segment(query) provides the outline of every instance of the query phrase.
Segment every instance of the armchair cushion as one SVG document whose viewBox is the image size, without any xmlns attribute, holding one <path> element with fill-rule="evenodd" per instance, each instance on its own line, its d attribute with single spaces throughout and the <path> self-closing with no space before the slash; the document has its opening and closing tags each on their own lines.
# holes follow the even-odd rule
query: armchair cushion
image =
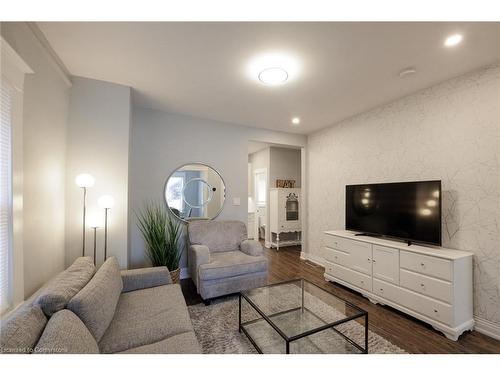
<svg viewBox="0 0 500 375">
<path fill-rule="evenodd" d="M 238 250 L 241 242 L 247 238 L 246 224 L 239 221 L 208 221 L 200 220 L 190 222 L 188 228 L 189 243 L 193 245 L 206 245 L 209 249 L 210 253 L 230 251 Z"/>
<path fill-rule="evenodd" d="M 245 240 L 243 241 L 242 241 L 240 246 L 240 250 L 244 253 L 251 256 L 258 256 L 263 254 L 263 248 L 260 242 L 253 240 Z"/>
<path fill-rule="evenodd" d="M 129 270 L 121 270 L 121 276 L 123 284 L 123 288 L 122 292 L 126 292 L 163 285 L 171 284 L 172 282 L 169 271 L 167 267 L 152 267 L 148 268 L 145 268 Z"/>
<path fill-rule="evenodd" d="M 188 258 L 189 271 L 192 279 L 194 283 L 198 286 L 198 270 L 201 265 L 205 264 L 210 262 L 210 253 L 208 247 L 204 245 L 189 245 Z"/>
<path fill-rule="evenodd" d="M 267 259 L 263 256 L 251 256 L 239 251 L 234 251 L 230 252 L 224 252 L 211 254 L 211 262 L 200 266 L 198 271 L 199 279 L 204 280 L 209 280 L 220 279 L 259 272 L 267 271 Z"/>
</svg>

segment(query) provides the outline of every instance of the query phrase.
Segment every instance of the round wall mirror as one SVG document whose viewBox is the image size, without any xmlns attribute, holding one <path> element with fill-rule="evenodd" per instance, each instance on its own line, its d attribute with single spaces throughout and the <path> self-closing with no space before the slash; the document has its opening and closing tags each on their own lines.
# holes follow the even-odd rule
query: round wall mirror
<svg viewBox="0 0 500 375">
<path fill-rule="evenodd" d="M 203 219 L 212 219 L 218 216 L 222 209 L 225 199 L 225 185 L 221 176 L 216 170 L 209 166 L 202 163 L 190 163 L 182 166 L 173 172 L 169 177 L 165 186 L 165 197 L 167 205 L 171 212 L 178 218 L 184 221 Z"/>
</svg>

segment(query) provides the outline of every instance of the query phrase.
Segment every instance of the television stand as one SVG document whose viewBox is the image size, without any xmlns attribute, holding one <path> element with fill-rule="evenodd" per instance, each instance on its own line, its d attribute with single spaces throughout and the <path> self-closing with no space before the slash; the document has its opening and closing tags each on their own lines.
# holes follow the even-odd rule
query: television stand
<svg viewBox="0 0 500 375">
<path fill-rule="evenodd" d="M 381 238 L 382 236 L 382 235 L 367 233 L 358 233 L 354 235 L 357 236 L 364 236 L 368 237 Z"/>
<path fill-rule="evenodd" d="M 322 242 L 322 256 L 325 269 L 324 276 L 326 280 L 336 282 L 362 294 L 372 302 L 390 306 L 427 323 L 443 333 L 449 338 L 456 341 L 464 331 L 472 329 L 474 325 L 473 310 L 473 253 L 440 247 L 427 247 L 414 243 L 408 248 L 407 243 L 381 238 L 358 236 L 354 233 L 343 230 L 324 232 Z"/>
</svg>

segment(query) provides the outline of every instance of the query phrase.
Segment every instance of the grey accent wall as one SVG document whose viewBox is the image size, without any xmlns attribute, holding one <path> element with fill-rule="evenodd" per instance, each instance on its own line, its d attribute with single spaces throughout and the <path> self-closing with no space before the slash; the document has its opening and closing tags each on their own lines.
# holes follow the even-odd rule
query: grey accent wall
<svg viewBox="0 0 500 375">
<path fill-rule="evenodd" d="M 25 297 L 30 295 L 49 279 L 65 268 L 65 198 L 66 124 L 68 113 L 70 86 L 48 53 L 40 43 L 26 23 L 1 22 L 1 34 L 35 73 L 25 76 L 23 112 L 23 221 L 24 293 Z"/>
<path fill-rule="evenodd" d="M 149 109 L 134 108 L 133 115 L 130 161 L 130 267 L 137 267 L 149 264 L 145 252 L 143 240 L 137 228 L 134 210 L 140 209 L 145 201 L 153 199 L 164 204 L 163 192 L 166 180 L 170 174 L 181 165 L 192 162 L 203 162 L 218 170 L 225 181 L 227 194 L 224 207 L 218 219 L 229 219 L 247 221 L 247 208 L 248 140 L 303 146 L 307 143 L 305 136 L 234 125 L 182 115 L 177 115 Z M 233 205 L 233 198 L 240 198 L 241 205 L 237 206 Z M 185 253 L 181 263 L 182 268 L 186 266 Z"/>
<path fill-rule="evenodd" d="M 443 191 L 443 247 L 474 251 L 474 312 L 476 316 L 500 325 L 500 65 L 497 64 L 454 79 L 346 120 L 308 137 L 307 157 L 308 201 L 308 252 L 319 257 L 322 230 L 343 229 L 345 218 L 345 184 L 441 179 Z"/>
</svg>

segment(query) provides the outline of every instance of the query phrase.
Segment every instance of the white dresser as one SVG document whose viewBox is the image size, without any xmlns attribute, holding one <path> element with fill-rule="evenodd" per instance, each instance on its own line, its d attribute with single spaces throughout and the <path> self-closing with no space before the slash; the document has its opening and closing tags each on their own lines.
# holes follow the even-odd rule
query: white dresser
<svg viewBox="0 0 500 375">
<path fill-rule="evenodd" d="M 474 327 L 473 312 L 473 302 L 472 253 L 463 251 L 414 245 L 408 246 L 404 243 L 382 239 L 355 235 L 347 231 L 325 231 L 323 237 L 322 255 L 325 261 L 325 279 L 339 283 L 359 292 L 368 298 L 373 303 L 385 304 L 404 312 L 430 324 L 437 330 L 442 332 L 450 339 L 456 341 L 463 332 Z"/>
<path fill-rule="evenodd" d="M 270 191 L 269 214 L 270 226 L 270 243 L 271 247 L 276 247 L 278 251 L 280 246 L 292 246 L 301 244 L 301 225 L 300 198 L 300 188 L 272 188 Z M 289 233 L 293 238 L 289 238 L 285 240 L 279 236 L 284 233 Z"/>
</svg>

